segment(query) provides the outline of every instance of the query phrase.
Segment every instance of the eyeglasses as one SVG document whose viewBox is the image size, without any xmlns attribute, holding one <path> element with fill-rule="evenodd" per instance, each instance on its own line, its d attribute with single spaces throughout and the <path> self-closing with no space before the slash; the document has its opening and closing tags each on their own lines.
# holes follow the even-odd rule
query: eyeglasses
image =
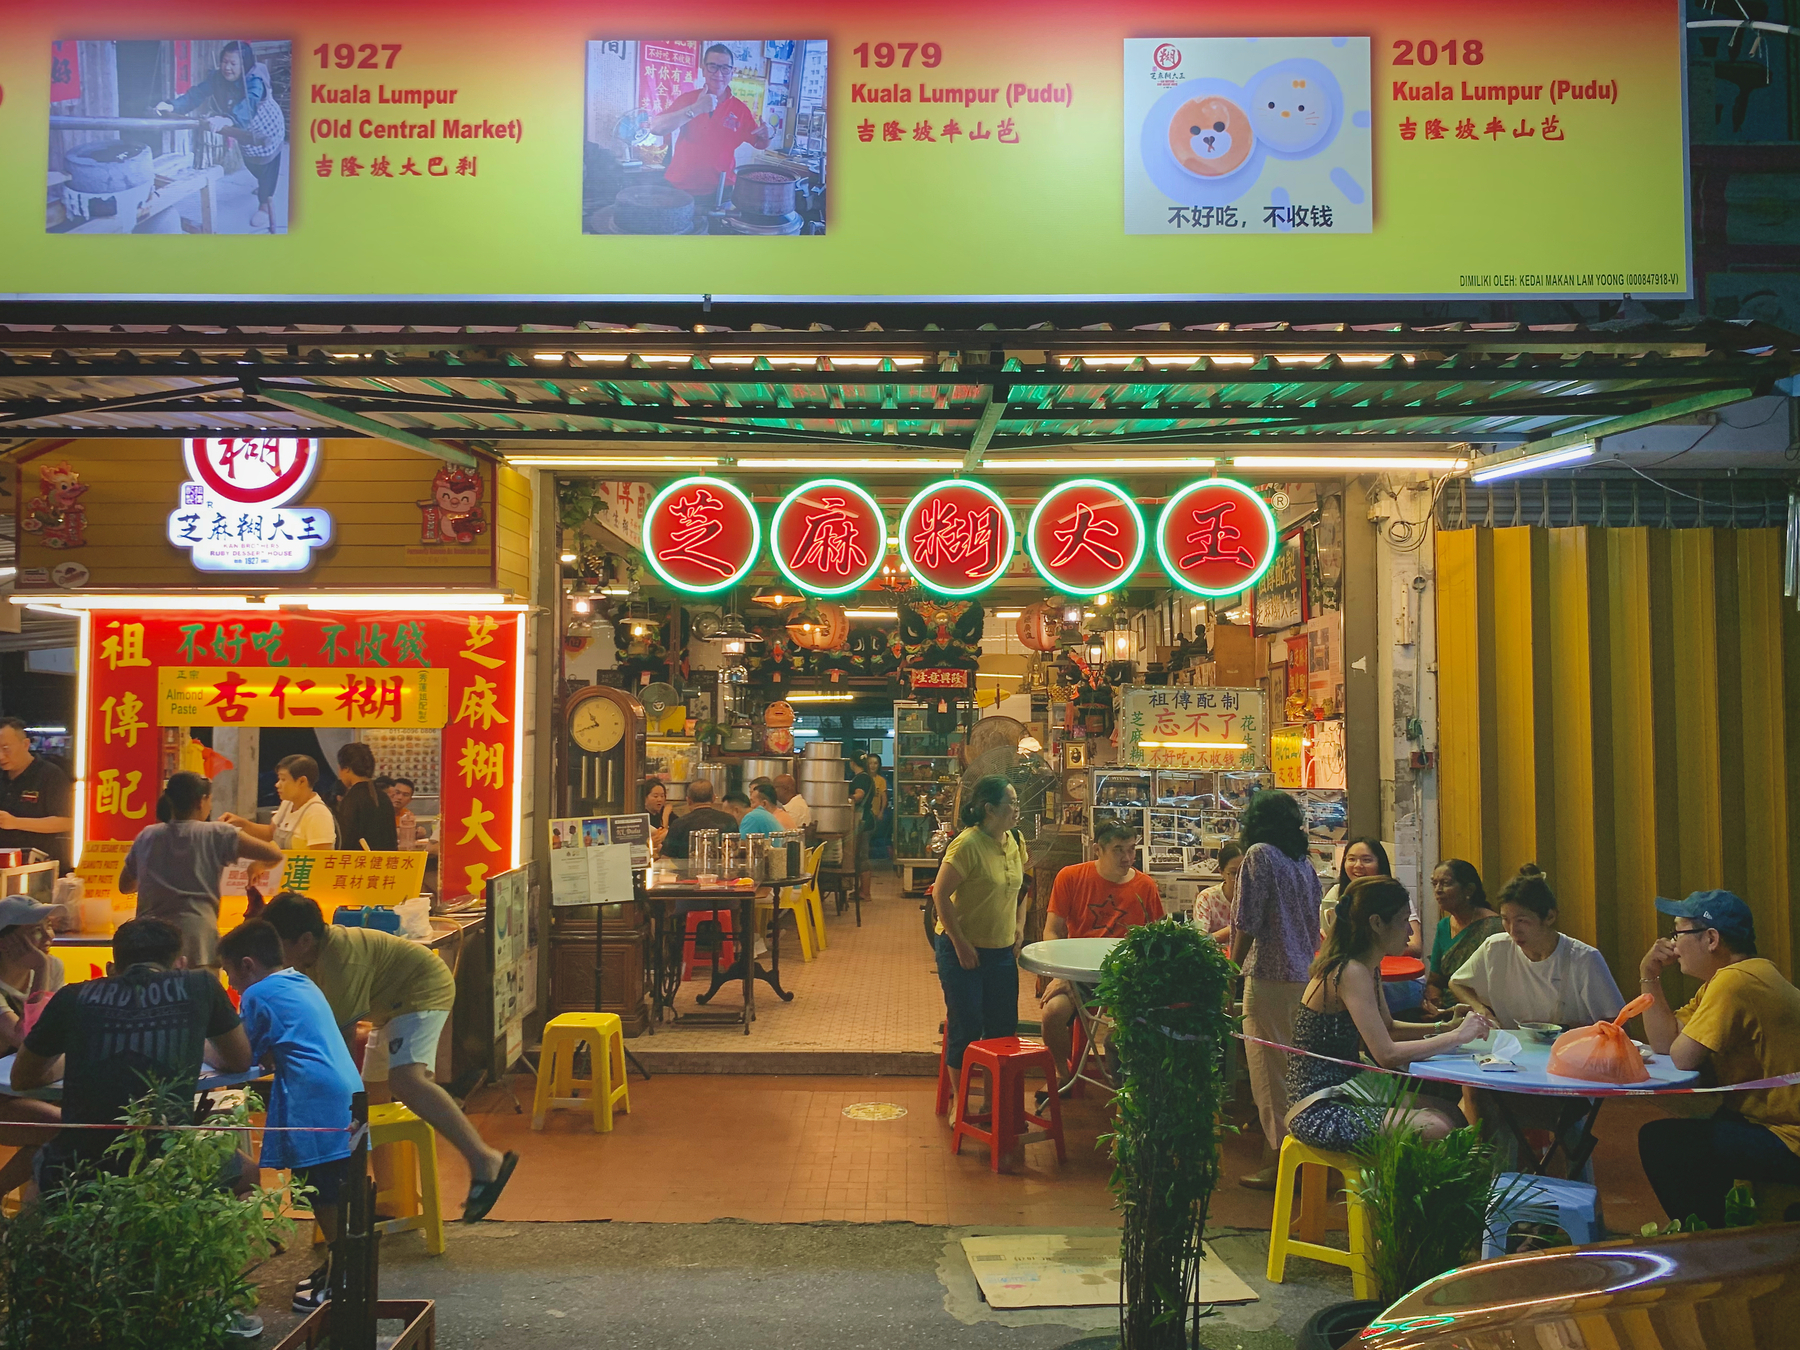
<svg viewBox="0 0 1800 1350">
<path fill-rule="evenodd" d="M 729 73 L 734 69 L 733 65 L 728 63 L 717 63 L 709 62 L 704 64 L 703 68 L 708 72 L 721 73 Z"/>
<path fill-rule="evenodd" d="M 1702 927 L 1700 928 L 1672 928 L 1672 936 L 1675 938 L 1686 935 L 1700 934 L 1709 931 L 1707 928 Z"/>
</svg>

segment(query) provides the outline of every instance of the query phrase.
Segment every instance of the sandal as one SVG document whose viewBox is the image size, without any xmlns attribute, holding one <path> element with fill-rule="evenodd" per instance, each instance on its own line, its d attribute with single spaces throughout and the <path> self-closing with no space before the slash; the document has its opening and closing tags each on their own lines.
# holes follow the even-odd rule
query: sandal
<svg viewBox="0 0 1800 1350">
<path fill-rule="evenodd" d="M 517 1153 L 508 1150 L 504 1155 L 498 1174 L 493 1180 L 472 1182 L 465 1203 L 462 1222 L 474 1222 L 484 1219 L 496 1203 L 510 1178 L 519 1160 Z"/>
</svg>

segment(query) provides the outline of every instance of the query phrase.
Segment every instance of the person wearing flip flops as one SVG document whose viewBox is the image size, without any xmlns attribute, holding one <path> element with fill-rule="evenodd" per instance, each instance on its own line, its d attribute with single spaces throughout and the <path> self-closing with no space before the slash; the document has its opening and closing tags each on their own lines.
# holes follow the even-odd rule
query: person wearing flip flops
<svg viewBox="0 0 1800 1350">
<path fill-rule="evenodd" d="M 271 899 L 262 917 L 279 933 L 285 962 L 306 974 L 322 990 L 335 1020 L 350 1041 L 357 1021 L 367 1018 L 373 1025 L 363 1057 L 362 1075 L 372 1105 L 396 1099 L 442 1134 L 466 1158 L 472 1180 L 462 1218 L 469 1223 L 486 1217 L 518 1165 L 518 1154 L 491 1148 L 445 1090 L 433 1080 L 432 1066 L 455 999 L 455 983 L 449 968 L 430 948 L 380 930 L 327 925 L 316 901 L 290 890 Z"/>
</svg>

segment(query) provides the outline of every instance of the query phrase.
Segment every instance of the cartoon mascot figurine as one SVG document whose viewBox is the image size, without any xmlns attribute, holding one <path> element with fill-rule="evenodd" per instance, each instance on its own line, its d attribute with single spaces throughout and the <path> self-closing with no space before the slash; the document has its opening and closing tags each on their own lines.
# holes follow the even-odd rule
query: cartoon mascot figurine
<svg viewBox="0 0 1800 1350">
<path fill-rule="evenodd" d="M 426 544 L 443 543 L 468 544 L 487 529 L 482 510 L 483 480 L 478 470 L 447 464 L 438 470 L 433 480 L 431 499 L 417 503 L 422 511 L 421 541 Z"/>
<path fill-rule="evenodd" d="M 20 523 L 27 532 L 40 535 L 45 545 L 55 549 L 77 548 L 85 546 L 85 509 L 79 501 L 89 488 L 68 462 L 40 469 L 40 494 L 31 500 Z"/>
</svg>

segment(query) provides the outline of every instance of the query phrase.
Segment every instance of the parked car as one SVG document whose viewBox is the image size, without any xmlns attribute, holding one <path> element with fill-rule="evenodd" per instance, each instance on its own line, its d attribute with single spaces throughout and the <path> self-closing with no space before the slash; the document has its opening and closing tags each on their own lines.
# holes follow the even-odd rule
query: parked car
<svg viewBox="0 0 1800 1350">
<path fill-rule="evenodd" d="M 1800 1224 L 1783 1224 L 1614 1242 L 1503 1258 L 1462 1267 L 1418 1288 L 1380 1314 L 1352 1344 L 1357 1350 L 1518 1350 L 1522 1347 L 1561 1347 L 1573 1350 L 1787 1350 L 1800 1335 Z"/>
</svg>

